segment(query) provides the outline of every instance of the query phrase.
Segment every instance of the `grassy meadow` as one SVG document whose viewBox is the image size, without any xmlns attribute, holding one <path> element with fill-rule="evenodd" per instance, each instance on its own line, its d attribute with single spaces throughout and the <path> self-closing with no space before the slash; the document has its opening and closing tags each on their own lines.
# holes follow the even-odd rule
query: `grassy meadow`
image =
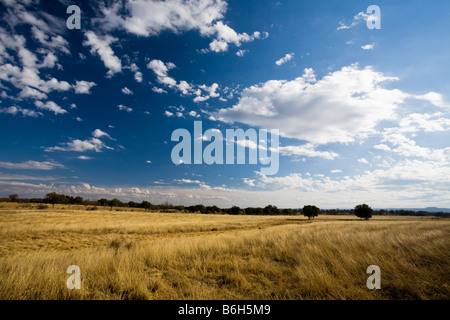
<svg viewBox="0 0 450 320">
<path fill-rule="evenodd" d="M 450 220 L 427 217 L 398 217 L 376 216 L 369 221 L 363 221 L 353 216 L 320 216 L 312 222 L 301 216 L 242 216 L 169 213 L 151 213 L 140 210 L 88 210 L 83 206 L 58 205 L 41 210 L 35 205 L 1 203 L 0 208 L 0 299 L 281 299 L 285 300 L 320 299 L 450 299 Z M 78 265 L 81 270 L 81 290 L 69 290 L 66 285 L 67 278 L 66 269 L 69 265 Z M 381 290 L 369 290 L 366 286 L 368 265 L 378 265 L 381 270 Z"/>
</svg>

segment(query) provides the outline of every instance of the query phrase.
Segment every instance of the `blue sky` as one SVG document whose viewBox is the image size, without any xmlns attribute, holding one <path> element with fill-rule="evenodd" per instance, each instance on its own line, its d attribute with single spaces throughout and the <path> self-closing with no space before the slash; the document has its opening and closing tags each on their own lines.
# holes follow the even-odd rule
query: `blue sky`
<svg viewBox="0 0 450 320">
<path fill-rule="evenodd" d="M 269 1 L 180 0 L 88 1 L 0 0 L 0 47 L 0 196 L 17 193 L 22 197 L 41 197 L 52 191 L 95 199 L 103 197 L 157 203 L 218 205 L 300 207 L 309 203 L 325 208 L 349 208 L 364 202 L 374 207 L 450 207 L 450 84 L 448 80 L 450 43 L 449 3 L 445 1 Z M 280 133 L 279 169 L 276 175 L 261 174 L 262 165 L 174 164 L 170 154 L 177 142 L 171 141 L 172 132 L 182 127 L 193 133 L 194 121 L 202 121 L 203 129 L 216 129 L 225 134 L 225 129 L 278 129 Z M 69 30 L 66 25 L 68 6 L 74 4 L 81 8 L 81 28 Z M 369 29 L 366 24 L 375 18 L 366 12 L 371 4 L 381 9 L 381 29 Z"/>
</svg>

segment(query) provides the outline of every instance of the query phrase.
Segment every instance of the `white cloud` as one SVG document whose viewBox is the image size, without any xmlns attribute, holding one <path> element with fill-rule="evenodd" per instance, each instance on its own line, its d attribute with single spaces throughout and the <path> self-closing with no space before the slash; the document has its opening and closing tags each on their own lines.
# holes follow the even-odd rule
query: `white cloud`
<svg viewBox="0 0 450 320">
<path fill-rule="evenodd" d="M 107 137 L 111 139 L 110 135 L 108 133 L 101 131 L 103 130 L 97 129 L 91 134 L 96 138 Z"/>
<path fill-rule="evenodd" d="M 211 97 L 207 96 L 199 96 L 195 97 L 193 101 L 196 102 L 202 102 L 207 100 Z"/>
<path fill-rule="evenodd" d="M 169 111 L 165 111 L 164 115 L 165 114 L 167 117 L 171 117 L 175 114 Z"/>
<path fill-rule="evenodd" d="M 35 101 L 35 104 L 39 109 L 46 110 L 54 112 L 55 115 L 68 113 L 67 112 L 67 111 L 63 109 L 54 102 L 52 101 L 48 101 L 44 104 L 43 102 L 39 101 Z"/>
<path fill-rule="evenodd" d="M 174 79 L 168 76 L 168 71 L 176 67 L 173 63 L 170 62 L 166 63 L 160 60 L 154 59 L 155 60 L 151 60 L 147 65 L 147 68 L 150 69 L 156 74 L 158 83 L 168 86 L 170 88 L 177 88 L 177 81 Z"/>
<path fill-rule="evenodd" d="M 132 91 L 126 87 L 124 87 L 123 89 L 122 87 L 122 91 L 121 89 L 122 93 L 123 93 L 127 95 L 132 95 L 134 94 L 133 91 Z"/>
<path fill-rule="evenodd" d="M 221 41 L 214 39 L 209 45 L 209 49 L 214 52 L 223 52 L 228 50 L 228 43 L 225 41 Z M 207 50 L 206 52 L 208 52 Z"/>
<path fill-rule="evenodd" d="M 2 113 L 14 115 L 21 114 L 22 116 L 37 117 L 42 116 L 44 115 L 40 112 L 37 112 L 33 110 L 19 107 L 17 106 L 13 106 L 5 108 L 0 108 L 0 113 Z"/>
<path fill-rule="evenodd" d="M 291 60 L 292 60 L 295 55 L 294 53 L 289 53 L 287 54 L 282 58 L 276 61 L 275 64 L 278 66 L 280 66 L 285 63 Z"/>
<path fill-rule="evenodd" d="M 139 83 L 141 83 L 143 80 L 143 76 L 142 72 L 140 72 L 139 68 L 135 63 L 130 64 L 132 65 L 125 67 L 128 68 L 133 72 L 134 72 L 134 79 Z"/>
<path fill-rule="evenodd" d="M 242 57 L 247 53 L 249 52 L 248 50 L 244 50 L 240 49 L 242 50 L 238 50 L 236 53 L 237 56 Z"/>
<path fill-rule="evenodd" d="M 332 173 L 342 173 L 342 170 L 338 169 L 334 169 L 329 171 Z"/>
<path fill-rule="evenodd" d="M 193 117 L 198 117 L 196 118 L 200 117 L 199 113 L 198 115 L 197 112 L 192 110 L 192 112 L 191 110 L 188 114 Z"/>
<path fill-rule="evenodd" d="M 423 100 L 427 101 L 436 106 L 444 108 L 447 107 L 449 107 L 449 105 L 445 103 L 442 95 L 438 93 L 434 92 L 428 92 L 427 94 L 421 95 L 415 95 L 414 98 L 416 99 Z"/>
<path fill-rule="evenodd" d="M 224 108 L 212 114 L 216 119 L 226 122 L 239 122 L 266 129 L 279 129 L 281 136 L 307 141 L 314 144 L 324 144 L 334 142 L 346 143 L 365 138 L 368 134 L 376 132 L 375 126 L 383 120 L 396 119 L 396 110 L 409 95 L 397 89 L 386 89 L 381 86 L 384 82 L 397 80 L 397 78 L 389 77 L 368 67 L 361 69 L 356 65 L 352 65 L 331 73 L 316 81 L 312 69 L 306 69 L 303 76 L 290 81 L 284 80 L 271 80 L 264 83 L 245 88 L 242 92 L 237 104 L 230 108 Z"/>
<path fill-rule="evenodd" d="M 46 152 L 61 151 L 66 151 L 83 152 L 90 151 L 101 152 L 103 148 L 111 149 L 104 144 L 100 139 L 96 138 L 88 138 L 90 139 L 82 140 L 76 139 L 66 143 L 62 143 L 61 146 L 49 147 L 45 149 Z"/>
<path fill-rule="evenodd" d="M 213 38 L 208 49 L 203 50 L 205 53 L 209 51 L 219 52 L 226 51 L 230 43 L 240 46 L 243 43 L 252 41 L 256 39 L 263 39 L 268 36 L 268 32 L 261 33 L 257 31 L 250 35 L 246 33 L 238 33 L 230 27 L 221 21 L 227 9 L 227 3 L 222 0 L 168 0 L 164 1 L 150 0 L 136 0 L 132 1 L 125 1 L 123 6 L 117 2 L 110 6 L 105 6 L 101 8 L 103 16 L 98 22 L 105 30 L 122 29 L 139 36 L 155 36 L 164 31 L 170 31 L 177 34 L 192 30 L 198 30 L 202 36 Z"/>
<path fill-rule="evenodd" d="M 49 161 L 44 161 L 42 162 L 30 160 L 23 162 L 19 163 L 5 162 L 0 162 L 0 168 L 10 169 L 31 170 L 52 170 L 60 168 L 65 168 L 64 165 L 55 162 Z"/>
<path fill-rule="evenodd" d="M 360 47 L 364 50 L 370 50 L 374 49 L 375 43 L 371 43 L 373 44 L 367 44 Z"/>
<path fill-rule="evenodd" d="M 136 81 L 140 83 L 141 82 L 143 81 L 143 76 L 142 72 L 138 71 L 136 73 L 135 71 L 134 77 Z"/>
<path fill-rule="evenodd" d="M 153 87 L 152 90 L 154 92 L 162 94 L 167 94 L 167 91 L 161 88 L 155 87 Z"/>
<path fill-rule="evenodd" d="M 46 48 L 51 51 L 59 51 L 66 54 L 70 54 L 69 45 L 67 41 L 62 36 L 58 35 L 50 34 L 53 33 L 49 30 L 44 30 L 40 29 L 44 26 L 37 27 L 39 26 L 33 26 L 31 29 L 34 40 L 35 39 L 42 45 Z M 47 29 L 45 26 L 43 29 Z"/>
<path fill-rule="evenodd" d="M 375 145 L 373 148 L 378 150 L 387 151 L 391 151 L 391 148 L 388 146 L 384 144 L 377 144 L 379 145 Z"/>
<path fill-rule="evenodd" d="M 87 156 L 82 156 L 84 155 L 77 157 L 78 159 L 83 160 L 91 160 L 94 158 Z"/>
<path fill-rule="evenodd" d="M 183 80 L 178 82 L 173 78 L 168 75 L 169 70 L 176 68 L 175 64 L 169 62 L 165 63 L 160 60 L 154 59 L 147 64 L 147 68 L 151 69 L 155 74 L 157 78 L 157 82 L 170 88 L 174 90 L 180 91 L 182 95 L 191 95 L 195 94 L 194 102 L 198 102 L 205 101 L 212 97 L 220 97 L 219 93 L 216 92 L 219 86 L 217 83 L 214 83 L 210 86 L 204 85 L 196 86 L 192 85 L 187 82 Z M 161 88 L 153 87 L 152 91 L 159 93 L 167 93 L 167 91 Z M 207 94 L 201 97 L 202 90 Z"/>
<path fill-rule="evenodd" d="M 364 158 L 361 158 L 357 160 L 359 162 L 363 164 L 369 164 L 369 161 L 368 160 Z"/>
<path fill-rule="evenodd" d="M 119 40 L 108 35 L 101 37 L 97 36 L 93 31 L 88 31 L 84 33 L 87 40 L 83 42 L 83 45 L 91 47 L 90 51 L 92 55 L 93 54 L 97 54 L 104 63 L 105 67 L 109 69 L 108 75 L 111 76 L 114 74 L 122 71 L 122 65 L 121 61 L 118 57 L 114 55 L 114 52 L 111 48 L 111 44 Z"/>
<path fill-rule="evenodd" d="M 71 88 L 70 84 L 65 81 L 60 81 L 54 78 L 47 80 L 40 79 L 40 68 L 50 68 L 57 65 L 57 58 L 54 52 L 51 52 L 47 49 L 38 46 L 32 52 L 26 48 L 26 38 L 19 34 L 12 36 L 4 29 L 0 27 L 0 80 L 7 82 L 20 90 L 19 98 L 47 99 L 47 94 L 53 91 L 66 91 Z M 18 59 L 16 59 L 7 52 L 16 52 Z M 37 54 L 43 55 L 42 59 L 38 58 Z"/>
<path fill-rule="evenodd" d="M 90 91 L 92 87 L 96 86 L 96 83 L 82 80 L 83 81 L 76 81 L 76 83 L 73 87 L 75 91 L 75 93 L 80 94 L 88 94 L 92 93 Z"/>
<path fill-rule="evenodd" d="M 352 28 L 360 24 L 361 22 L 366 21 L 369 19 L 373 19 L 372 15 L 367 14 L 363 12 L 359 12 L 358 14 L 353 17 L 353 20 L 351 24 L 347 25 L 344 22 L 340 21 L 337 30 L 341 30 L 348 29 Z"/>
<path fill-rule="evenodd" d="M 405 136 L 404 134 L 395 132 L 395 131 L 386 130 L 383 137 L 382 142 L 386 142 L 392 144 L 391 151 L 403 156 L 408 157 L 418 157 L 435 161 L 445 162 L 450 161 L 450 147 L 445 148 L 441 149 L 433 149 L 425 147 L 420 146 L 413 140 Z"/>
<path fill-rule="evenodd" d="M 124 111 L 129 113 L 133 111 L 133 109 L 124 105 L 121 104 L 117 106 L 120 111 Z"/>
<path fill-rule="evenodd" d="M 112 148 L 104 144 L 105 143 L 98 138 L 107 137 L 113 140 L 108 134 L 98 129 L 93 131 L 92 136 L 85 140 L 73 139 L 70 141 L 65 143 L 61 143 L 60 146 L 49 147 L 45 148 L 45 152 L 64 151 L 69 151 L 80 152 L 91 151 L 100 152 L 104 149 L 114 150 Z"/>
<path fill-rule="evenodd" d="M 309 143 L 301 146 L 289 146 L 279 147 L 279 152 L 284 155 L 296 155 L 310 157 L 319 157 L 331 160 L 335 159 L 338 155 L 338 154 L 334 152 L 324 151 L 319 151 L 315 150 L 315 146 Z"/>
<path fill-rule="evenodd" d="M 400 132 L 416 132 L 420 131 L 429 132 L 433 132 L 450 131 L 450 118 L 445 118 L 443 113 L 438 112 L 433 114 L 420 114 L 416 113 L 410 114 L 403 118 L 399 122 L 399 127 L 397 130 Z"/>
</svg>

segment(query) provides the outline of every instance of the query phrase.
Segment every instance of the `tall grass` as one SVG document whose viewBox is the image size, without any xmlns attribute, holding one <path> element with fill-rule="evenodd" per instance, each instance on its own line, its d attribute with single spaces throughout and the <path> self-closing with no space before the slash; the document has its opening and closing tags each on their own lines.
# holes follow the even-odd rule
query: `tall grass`
<svg viewBox="0 0 450 320">
<path fill-rule="evenodd" d="M 0 260 L 0 299 L 448 299 L 450 295 L 450 258 L 448 249 L 450 244 L 450 221 L 425 218 L 388 218 L 378 217 L 371 221 L 361 221 L 347 217 L 320 217 L 313 224 L 300 217 L 246 217 L 167 214 L 96 212 L 37 212 L 0 213 L 0 249 L 3 254 Z M 82 282 L 81 290 L 69 290 L 66 286 L 66 267 L 74 264 L 80 266 Z M 378 265 L 381 269 L 381 290 L 369 290 L 366 286 L 367 275 L 365 271 L 369 265 Z"/>
</svg>

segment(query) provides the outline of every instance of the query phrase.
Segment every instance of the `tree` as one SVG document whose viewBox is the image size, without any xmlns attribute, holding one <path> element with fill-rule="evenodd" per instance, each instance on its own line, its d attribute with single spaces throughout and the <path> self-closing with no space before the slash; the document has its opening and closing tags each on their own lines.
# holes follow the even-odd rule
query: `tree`
<svg viewBox="0 0 450 320">
<path fill-rule="evenodd" d="M 240 207 L 236 206 L 233 206 L 233 207 L 229 209 L 229 214 L 234 215 L 238 215 L 242 212 L 241 211 Z"/>
<path fill-rule="evenodd" d="M 73 204 L 77 204 L 79 205 L 83 204 L 83 198 L 80 196 L 78 196 L 73 199 Z"/>
<path fill-rule="evenodd" d="M 366 204 L 360 204 L 355 207 L 354 212 L 356 216 L 363 219 L 368 220 L 372 217 L 373 211 L 371 207 Z"/>
<path fill-rule="evenodd" d="M 108 200 L 104 198 L 103 198 L 101 199 L 100 199 L 97 201 L 99 205 L 104 206 L 106 206 L 108 204 Z"/>
<path fill-rule="evenodd" d="M 11 194 L 13 195 L 9 195 L 10 202 L 18 202 L 18 198 L 19 198 L 18 194 Z"/>
<path fill-rule="evenodd" d="M 112 208 L 115 206 L 116 207 L 122 206 L 123 204 L 121 201 L 115 198 L 111 200 L 110 200 L 108 204 L 110 207 L 112 212 Z"/>
<path fill-rule="evenodd" d="M 129 201 L 128 203 L 128 207 L 133 208 L 138 208 L 139 206 L 139 204 L 133 201 Z"/>
<path fill-rule="evenodd" d="M 317 217 L 320 212 L 320 210 L 318 207 L 311 205 L 305 205 L 302 210 L 303 215 L 308 217 L 309 220 L 314 219 L 314 217 Z"/>
<path fill-rule="evenodd" d="M 60 197 L 56 192 L 52 192 L 45 195 L 47 196 L 44 198 L 44 203 L 52 204 L 53 208 L 55 204 L 59 202 L 60 198 Z"/>
<path fill-rule="evenodd" d="M 267 205 L 264 209 L 264 214 L 267 215 L 276 215 L 280 214 L 280 210 L 275 206 L 271 205 Z"/>
<path fill-rule="evenodd" d="M 141 202 L 140 207 L 145 209 L 146 211 L 150 211 L 150 210 L 152 206 L 152 204 L 150 202 L 146 201 L 142 201 L 142 204 Z"/>
</svg>

